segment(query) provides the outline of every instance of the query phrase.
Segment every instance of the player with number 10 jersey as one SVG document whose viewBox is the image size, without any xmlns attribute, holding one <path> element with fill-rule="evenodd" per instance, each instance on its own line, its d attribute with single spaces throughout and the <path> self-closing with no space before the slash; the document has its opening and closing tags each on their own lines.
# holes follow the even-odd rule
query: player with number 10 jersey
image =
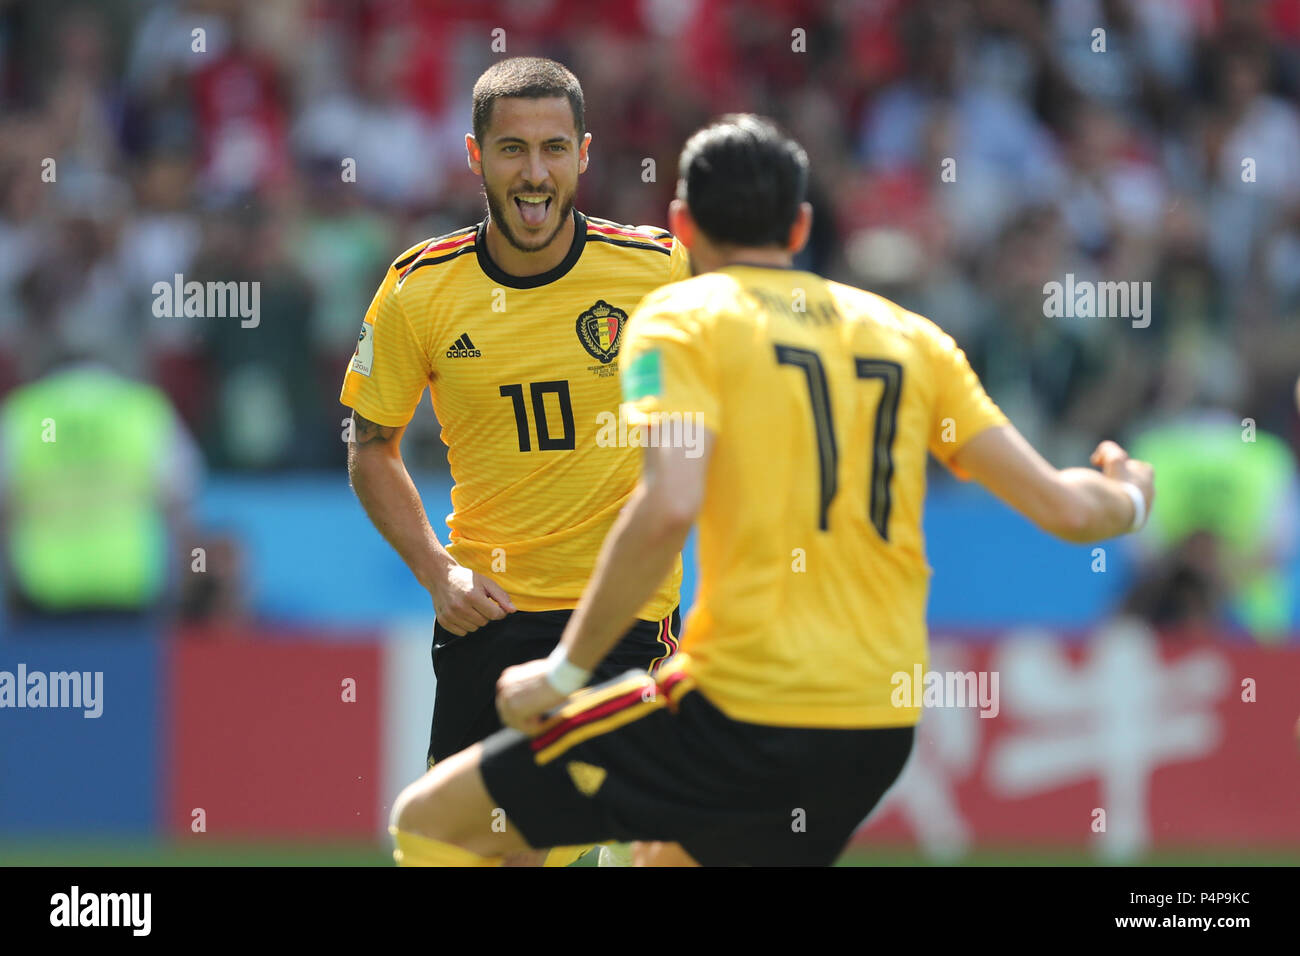
<svg viewBox="0 0 1300 956">
<path fill-rule="evenodd" d="M 483 177 L 489 215 L 480 223 L 414 245 L 392 262 L 368 310 L 340 393 L 358 425 L 349 465 L 354 487 L 372 520 L 430 591 L 436 607 L 433 661 L 437 682 L 429 754 L 430 764 L 464 748 L 500 727 L 493 702 L 496 679 L 505 668 L 552 650 L 592 571 L 601 544 L 638 482 L 642 451 L 620 440 L 615 421 L 622 401 L 618 357 L 629 314 L 648 292 L 690 274 L 685 252 L 664 229 L 622 225 L 585 215 L 572 206 L 578 175 L 586 168 L 590 135 L 583 130 L 581 90 L 571 73 L 551 61 L 521 57 L 496 64 L 475 84 L 474 135 L 466 137 L 470 166 Z M 454 478 L 449 544 L 443 550 L 425 517 L 395 447 L 428 387 Z M 653 669 L 675 651 L 680 559 L 641 610 L 607 670 Z"/>
</svg>

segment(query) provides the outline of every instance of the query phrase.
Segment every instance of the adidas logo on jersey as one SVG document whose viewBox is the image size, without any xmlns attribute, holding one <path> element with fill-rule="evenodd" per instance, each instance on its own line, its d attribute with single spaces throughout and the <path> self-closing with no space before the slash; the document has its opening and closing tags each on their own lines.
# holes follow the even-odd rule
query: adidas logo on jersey
<svg viewBox="0 0 1300 956">
<path fill-rule="evenodd" d="M 479 349 L 475 348 L 467 334 L 462 334 L 447 350 L 445 354 L 447 358 L 476 357 L 481 357 L 481 353 Z"/>
</svg>

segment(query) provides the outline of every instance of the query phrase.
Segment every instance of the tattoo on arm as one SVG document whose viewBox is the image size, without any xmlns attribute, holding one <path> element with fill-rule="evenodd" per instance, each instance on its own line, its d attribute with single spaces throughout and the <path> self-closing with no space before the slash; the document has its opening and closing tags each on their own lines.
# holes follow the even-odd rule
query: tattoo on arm
<svg viewBox="0 0 1300 956">
<path fill-rule="evenodd" d="M 354 424 L 354 439 L 357 444 L 363 444 L 371 442 L 386 442 L 392 439 L 400 429 L 396 427 L 384 426 L 378 424 L 367 419 L 354 410 L 351 416 Z"/>
</svg>

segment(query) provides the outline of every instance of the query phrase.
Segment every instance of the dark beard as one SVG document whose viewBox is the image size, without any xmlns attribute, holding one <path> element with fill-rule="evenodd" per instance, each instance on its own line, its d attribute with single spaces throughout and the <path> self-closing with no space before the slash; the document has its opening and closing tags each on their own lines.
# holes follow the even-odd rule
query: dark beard
<svg viewBox="0 0 1300 956">
<path fill-rule="evenodd" d="M 523 245 L 510 229 L 503 209 L 484 185 L 484 193 L 488 206 L 489 216 L 509 244 L 518 251 L 526 253 L 538 252 L 549 246 L 564 226 L 572 212 L 573 206 L 573 196 L 569 197 L 561 209 L 555 230 L 540 244 L 532 247 Z"/>
</svg>

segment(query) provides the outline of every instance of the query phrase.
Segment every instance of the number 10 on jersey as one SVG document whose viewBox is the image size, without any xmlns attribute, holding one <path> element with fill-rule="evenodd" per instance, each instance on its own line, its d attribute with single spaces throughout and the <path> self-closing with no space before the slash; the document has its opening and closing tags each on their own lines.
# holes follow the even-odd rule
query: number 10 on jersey
<svg viewBox="0 0 1300 956">
<path fill-rule="evenodd" d="M 536 429 L 537 447 L 538 451 L 559 450 L 573 450 L 575 446 L 575 432 L 573 411 L 568 380 L 533 382 L 528 386 Z M 512 398 L 520 452 L 529 452 L 532 448 L 527 412 L 524 399 L 524 387 L 521 383 L 499 386 L 500 396 Z M 545 397 L 548 393 L 556 395 L 559 402 L 563 431 L 559 438 L 551 436 L 545 404 Z"/>
</svg>

